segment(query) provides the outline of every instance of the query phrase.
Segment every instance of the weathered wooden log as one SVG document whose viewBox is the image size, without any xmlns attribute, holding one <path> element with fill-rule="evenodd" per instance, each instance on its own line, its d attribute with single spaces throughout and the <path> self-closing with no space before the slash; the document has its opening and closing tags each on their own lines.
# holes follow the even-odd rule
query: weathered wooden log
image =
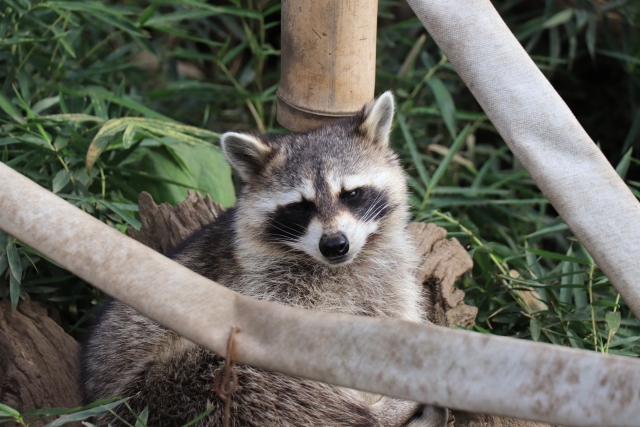
<svg viewBox="0 0 640 427">
<path fill-rule="evenodd" d="M 174 207 L 166 203 L 157 206 L 148 192 L 142 192 L 139 196 L 139 209 L 142 226 L 140 232 L 129 226 L 127 233 L 130 237 L 159 252 L 164 253 L 186 239 L 190 235 L 205 225 L 215 220 L 224 210 L 222 206 L 212 200 L 210 196 L 203 197 L 196 193 L 188 190 L 188 197 Z"/>
<path fill-rule="evenodd" d="M 79 344 L 70 336 L 48 315 L 46 306 L 26 298 L 19 303 L 17 309 L 13 309 L 8 301 L 0 301 L 0 402 L 14 408 L 22 413 L 36 409 L 59 407 L 76 407 L 80 405 L 81 399 L 77 378 L 79 363 Z M 31 427 L 37 427 L 45 424 L 44 420 L 30 424 Z"/>
<path fill-rule="evenodd" d="M 417 244 L 418 249 L 422 257 L 422 261 L 416 273 L 418 277 L 424 284 L 430 319 L 434 324 L 451 327 L 456 324 L 470 329 L 475 323 L 478 308 L 465 305 L 463 301 L 465 295 L 463 291 L 453 286 L 457 279 L 472 268 L 473 264 L 467 252 L 456 239 L 446 239 L 446 230 L 433 224 L 413 223 L 408 227 Z"/>
</svg>

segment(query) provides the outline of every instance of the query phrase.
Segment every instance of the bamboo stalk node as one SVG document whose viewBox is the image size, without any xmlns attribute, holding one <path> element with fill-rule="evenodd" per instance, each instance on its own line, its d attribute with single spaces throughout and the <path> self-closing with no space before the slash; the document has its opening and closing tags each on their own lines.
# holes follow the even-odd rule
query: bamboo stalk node
<svg viewBox="0 0 640 427">
<path fill-rule="evenodd" d="M 373 99 L 375 86 L 377 19 L 377 0 L 362 2 L 335 0 L 305 0 L 293 2 L 282 1 L 281 79 L 277 95 L 277 120 L 283 126 L 294 131 L 305 131 L 357 113 L 365 103 Z"/>
</svg>

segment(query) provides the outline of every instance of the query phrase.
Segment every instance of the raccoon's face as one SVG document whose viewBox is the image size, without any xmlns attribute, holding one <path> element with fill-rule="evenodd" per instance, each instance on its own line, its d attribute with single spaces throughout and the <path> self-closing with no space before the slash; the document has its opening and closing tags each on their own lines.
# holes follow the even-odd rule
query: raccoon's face
<svg viewBox="0 0 640 427">
<path fill-rule="evenodd" d="M 244 186 L 238 201 L 238 218 L 236 230 L 239 238 L 266 252 L 280 251 L 280 256 L 305 256 L 327 265 L 338 266 L 347 264 L 388 240 L 406 227 L 408 219 L 405 179 L 394 152 L 388 147 L 394 107 L 392 95 L 387 92 L 375 101 L 366 105 L 360 113 L 351 119 L 322 127 L 309 132 L 277 136 L 255 136 L 233 133 L 224 134 L 220 143 L 228 159 L 243 180 Z"/>
</svg>

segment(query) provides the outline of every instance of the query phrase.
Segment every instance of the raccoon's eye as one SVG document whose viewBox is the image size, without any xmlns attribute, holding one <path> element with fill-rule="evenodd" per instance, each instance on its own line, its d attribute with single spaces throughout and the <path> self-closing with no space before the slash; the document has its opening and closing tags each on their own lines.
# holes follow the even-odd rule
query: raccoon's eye
<svg viewBox="0 0 640 427">
<path fill-rule="evenodd" d="M 362 188 L 357 188 L 352 190 L 344 191 L 340 194 L 340 199 L 343 201 L 349 201 L 357 199 L 363 195 L 364 191 Z"/>
<path fill-rule="evenodd" d="M 313 210 L 314 206 L 312 202 L 306 200 L 302 200 L 302 201 L 290 204 L 286 206 L 286 209 L 291 212 L 298 213 L 307 212 Z"/>
</svg>

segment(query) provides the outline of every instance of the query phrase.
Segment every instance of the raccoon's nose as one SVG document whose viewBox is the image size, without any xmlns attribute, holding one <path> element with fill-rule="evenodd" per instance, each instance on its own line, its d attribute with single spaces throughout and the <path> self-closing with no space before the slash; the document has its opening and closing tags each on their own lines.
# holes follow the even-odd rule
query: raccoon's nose
<svg viewBox="0 0 640 427">
<path fill-rule="evenodd" d="M 325 235 L 320 239 L 319 246 L 320 251 L 324 257 L 329 258 L 333 258 L 341 256 L 347 254 L 349 250 L 349 242 L 347 238 L 344 234 L 341 233 L 337 235 L 331 235 L 329 236 Z"/>
</svg>

